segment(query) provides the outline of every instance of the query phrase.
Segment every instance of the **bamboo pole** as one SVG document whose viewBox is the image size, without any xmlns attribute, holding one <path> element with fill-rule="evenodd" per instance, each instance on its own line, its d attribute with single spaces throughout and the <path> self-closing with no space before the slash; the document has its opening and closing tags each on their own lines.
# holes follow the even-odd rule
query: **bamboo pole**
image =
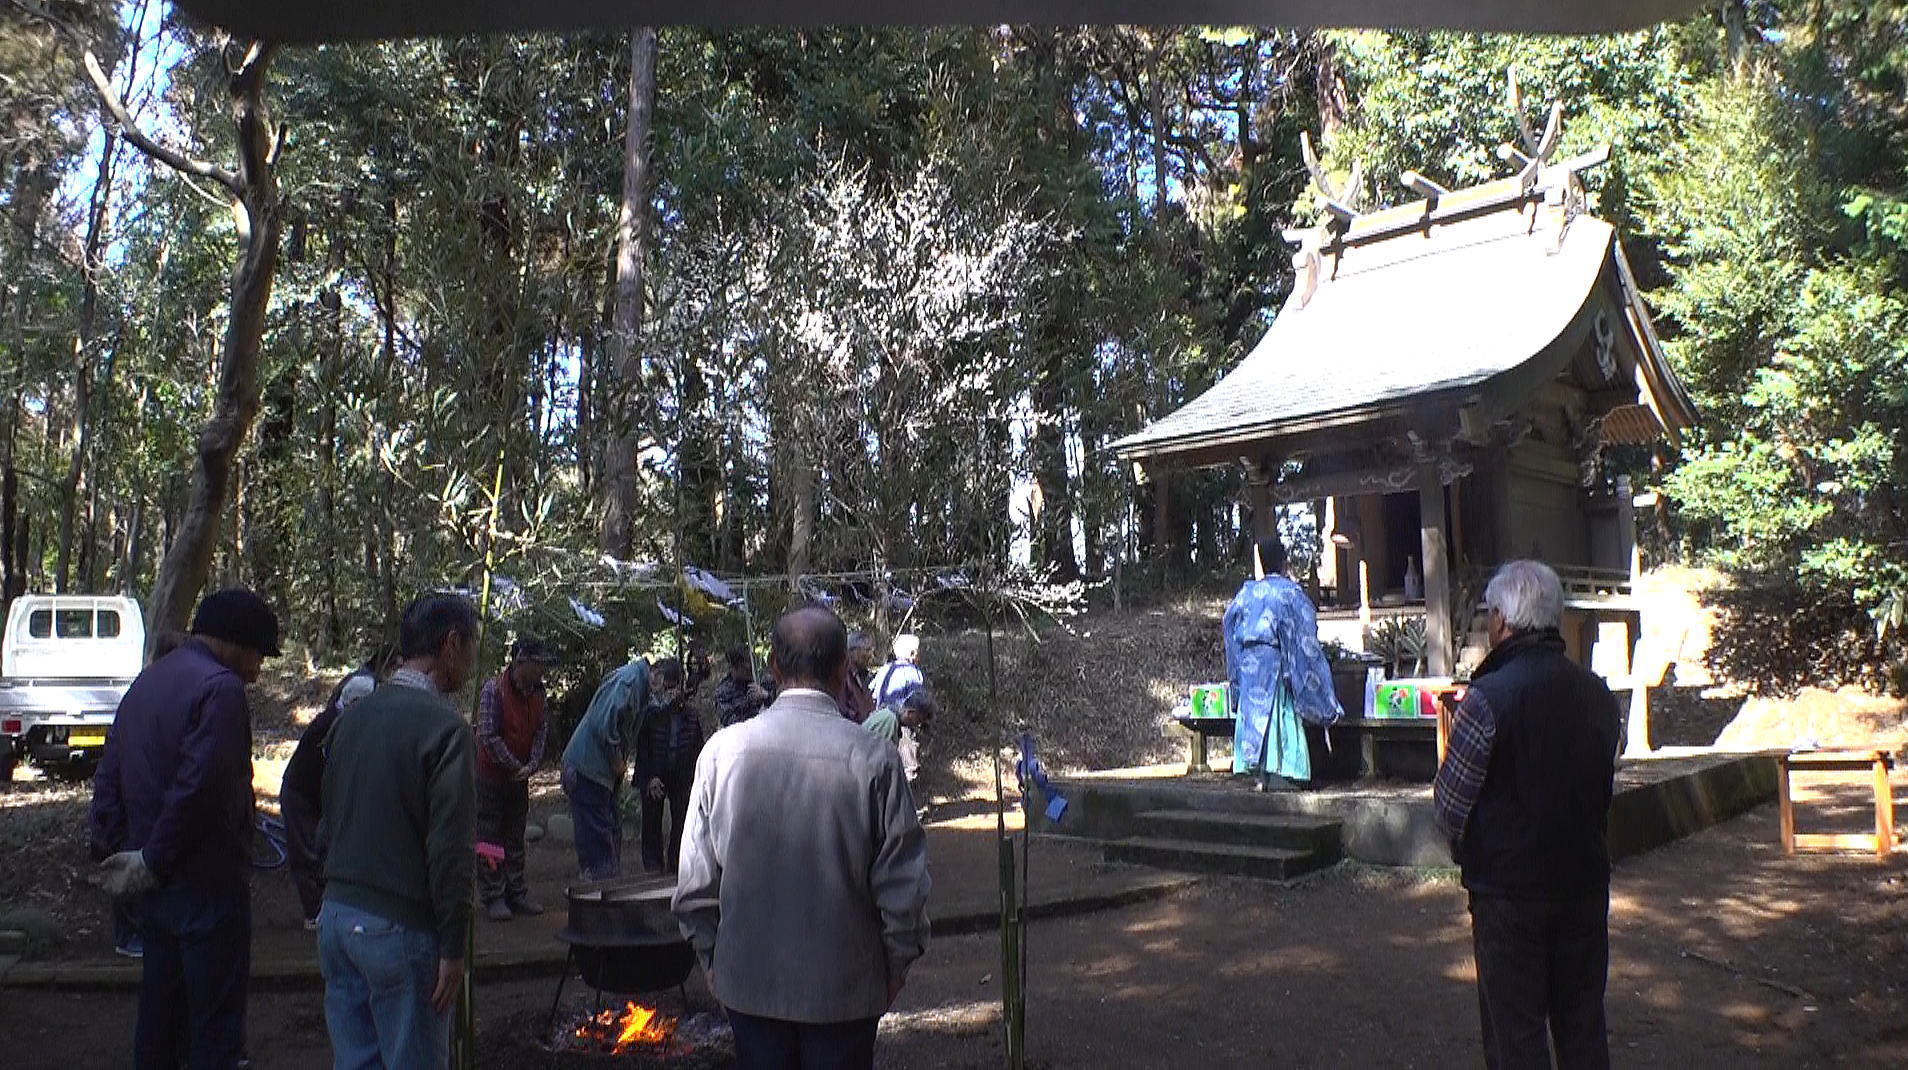
<svg viewBox="0 0 1908 1070">
<path fill-rule="evenodd" d="M 455 1070 L 475 1070 L 474 981 L 474 918 L 466 929 L 463 962 L 463 978 L 455 1011 L 450 1064 Z M 483 573 L 478 610 L 477 650 L 481 658 L 488 630 L 488 617 L 495 571 L 502 483 L 507 461 L 507 446 L 500 443 L 491 490 Z M 471 718 L 474 725 L 481 688 L 473 690 Z"/>
</svg>

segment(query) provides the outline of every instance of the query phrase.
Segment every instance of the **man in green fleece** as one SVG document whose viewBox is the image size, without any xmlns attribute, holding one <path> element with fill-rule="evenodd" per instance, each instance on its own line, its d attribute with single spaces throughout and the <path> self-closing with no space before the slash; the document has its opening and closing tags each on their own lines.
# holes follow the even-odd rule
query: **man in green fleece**
<svg viewBox="0 0 1908 1070">
<path fill-rule="evenodd" d="M 323 820 L 329 835 L 324 902 L 319 919 L 319 957 L 326 985 L 325 1012 L 336 1067 L 432 1068 L 448 1063 L 450 1012 L 461 985 L 473 887 L 475 790 L 473 737 L 468 724 L 445 697 L 460 690 L 474 673 L 478 617 L 467 598 L 441 593 L 417 599 L 405 612 L 400 630 L 401 665 L 388 682 L 340 716 L 332 730 L 323 787 Z"/>
</svg>

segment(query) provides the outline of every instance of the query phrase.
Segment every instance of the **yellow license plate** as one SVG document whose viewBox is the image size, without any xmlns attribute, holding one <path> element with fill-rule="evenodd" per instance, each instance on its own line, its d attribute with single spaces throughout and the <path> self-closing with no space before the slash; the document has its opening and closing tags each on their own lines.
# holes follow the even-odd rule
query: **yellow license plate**
<svg viewBox="0 0 1908 1070">
<path fill-rule="evenodd" d="M 88 747 L 103 746 L 106 740 L 106 734 L 102 732 L 74 732 L 69 734 L 68 743 L 69 747 Z"/>
</svg>

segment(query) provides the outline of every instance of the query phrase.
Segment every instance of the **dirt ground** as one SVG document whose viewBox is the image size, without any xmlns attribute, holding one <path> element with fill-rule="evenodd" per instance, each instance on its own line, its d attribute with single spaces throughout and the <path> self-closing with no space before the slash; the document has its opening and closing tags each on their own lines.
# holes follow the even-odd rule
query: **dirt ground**
<svg viewBox="0 0 1908 1070">
<path fill-rule="evenodd" d="M 1347 865 L 1291 888 L 1214 879 L 1168 899 L 1108 912 L 1033 923 L 1028 1048 L 1034 1065 L 1045 1067 L 1452 1066 L 1478 1062 L 1472 967 L 1463 892 L 1449 873 L 1383 870 Z M 1908 1036 L 1908 854 L 1884 863 L 1850 854 L 1781 855 L 1773 805 L 1620 865 L 1614 882 L 1609 1010 L 1615 1062 L 1622 1066 L 1901 1066 Z M 999 1066 L 998 937 L 985 934 L 936 940 L 883 1029 L 881 1066 L 900 1070 Z M 0 1021 L 0 1048 L 9 1067 L 122 1066 L 136 1006 L 133 995 L 9 992 Z M 315 992 L 254 994 L 250 1043 L 259 1068 L 320 1067 L 328 1060 L 320 999 Z M 556 982 L 546 978 L 480 985 L 477 1006 L 491 1065 L 510 1065 L 504 1043 L 547 1010 Z M 1864 827 L 1866 796 L 1859 785 L 1806 788 L 1802 828 Z M 586 999 L 573 980 L 564 1013 L 581 1010 Z M 692 981 L 691 1005 L 706 1009 L 709 996 Z M 983 864 L 947 858 L 936 869 Z M 675 997 L 662 998 L 665 1013 L 681 1010 Z"/>
<path fill-rule="evenodd" d="M 107 899 L 83 853 L 83 830 L 87 792 L 81 788 L 36 782 L 19 784 L 0 798 L 9 808 L 0 812 L 0 838 L 8 827 L 27 822 L 63 839 L 74 825 L 83 829 L 78 841 L 48 852 L 43 839 L 34 855 L 44 867 L 37 875 L 18 871 L 11 879 L 28 888 L 12 905 L 0 901 L 0 920 L 7 925 L 21 906 L 51 926 L 46 932 L 34 932 L 33 962 L 113 961 Z M 966 911 L 985 908 L 995 893 L 996 838 L 991 803 L 941 802 L 929 811 L 929 845 L 939 901 L 959 905 Z M 550 947 L 563 925 L 563 889 L 577 879 L 573 845 L 546 839 L 527 846 L 527 879 L 532 895 L 548 909 L 546 915 L 500 923 L 478 920 L 478 952 L 534 950 Z M 312 946 L 288 869 L 255 872 L 252 887 L 255 962 L 313 958 Z M 1076 884 L 1103 868 L 1095 858 L 1076 852 L 1044 851 L 1044 877 L 1057 883 Z M 540 825 L 567 807 L 554 773 L 542 773 L 533 782 L 532 823 Z M 625 823 L 624 873 L 641 873 L 640 850 L 634 820 Z M 27 857 L 33 840 L 14 849 L 15 858 Z"/>
</svg>

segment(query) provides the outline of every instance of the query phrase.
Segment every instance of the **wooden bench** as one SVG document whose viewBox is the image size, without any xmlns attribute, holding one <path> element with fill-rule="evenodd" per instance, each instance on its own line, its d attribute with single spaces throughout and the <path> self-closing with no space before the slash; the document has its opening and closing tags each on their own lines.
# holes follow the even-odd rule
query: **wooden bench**
<svg viewBox="0 0 1908 1070">
<path fill-rule="evenodd" d="M 1190 733 L 1188 768 L 1188 773 L 1202 773 L 1208 771 L 1207 739 L 1213 736 L 1234 737 L 1236 728 L 1236 717 L 1212 717 L 1198 718 L 1187 716 L 1179 716 L 1174 719 Z"/>
<path fill-rule="evenodd" d="M 1887 858 L 1893 850 L 1895 841 L 1892 792 L 1888 776 L 1894 762 L 1887 752 L 1879 750 L 1827 750 L 1786 754 L 1778 757 L 1779 775 L 1778 779 L 1780 834 L 1784 854 L 1794 854 L 1797 849 L 1870 849 L 1880 858 Z M 1795 830 L 1794 806 L 1790 784 L 1791 773 L 1857 772 L 1872 769 L 1875 812 L 1875 830 L 1873 834 L 1799 834 Z"/>
<path fill-rule="evenodd" d="M 1429 774 L 1418 771 L 1423 765 L 1422 751 L 1413 749 L 1438 739 L 1438 724 L 1434 719 L 1417 717 L 1403 718 L 1361 718 L 1348 716 L 1334 723 L 1331 730 L 1354 732 L 1359 742 L 1359 776 L 1363 779 L 1376 779 L 1384 775 L 1401 776 L 1413 780 L 1428 778 Z M 1387 763 L 1381 759 L 1380 750 L 1387 745 L 1405 745 L 1407 764 L 1416 768 L 1404 775 L 1397 772 L 1398 761 Z M 1434 773 L 1441 754 L 1432 759 L 1430 772 Z M 1393 758 L 1398 758 L 1397 749 L 1393 747 Z"/>
</svg>

